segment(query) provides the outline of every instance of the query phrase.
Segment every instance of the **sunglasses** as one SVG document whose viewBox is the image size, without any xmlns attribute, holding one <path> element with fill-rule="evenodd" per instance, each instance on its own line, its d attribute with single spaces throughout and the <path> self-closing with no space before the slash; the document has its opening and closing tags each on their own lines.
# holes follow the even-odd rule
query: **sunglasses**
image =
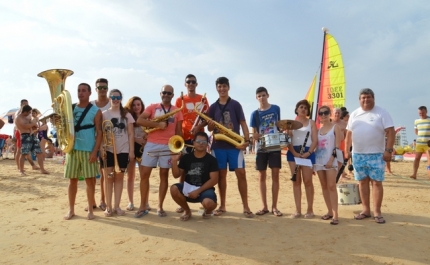
<svg viewBox="0 0 430 265">
<path fill-rule="evenodd" d="M 318 113 L 320 117 L 321 116 L 325 115 L 326 116 L 330 114 L 330 111 L 326 110 L 327 111 L 323 111 Z"/>
<path fill-rule="evenodd" d="M 98 86 L 97 89 L 100 90 L 108 90 L 108 86 Z"/>
<path fill-rule="evenodd" d="M 198 83 L 194 80 L 189 80 L 185 82 L 188 84 L 194 84 Z"/>
<path fill-rule="evenodd" d="M 194 142 L 198 143 L 199 144 L 206 144 L 209 142 L 205 140 L 195 140 Z"/>
<path fill-rule="evenodd" d="M 113 100 L 121 100 L 122 98 L 122 96 L 111 96 L 109 97 Z"/>
<path fill-rule="evenodd" d="M 173 92 L 165 91 L 160 92 L 164 95 L 169 95 L 169 96 L 173 95 Z"/>
</svg>

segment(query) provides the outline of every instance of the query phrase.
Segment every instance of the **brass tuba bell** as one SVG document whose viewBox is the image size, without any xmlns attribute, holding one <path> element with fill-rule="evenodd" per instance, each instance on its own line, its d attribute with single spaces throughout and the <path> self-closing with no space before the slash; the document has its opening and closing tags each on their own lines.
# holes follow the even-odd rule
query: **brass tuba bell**
<svg viewBox="0 0 430 265">
<path fill-rule="evenodd" d="M 65 69 L 52 69 L 40 72 L 37 76 L 45 78 L 48 83 L 52 101 L 53 114 L 49 115 L 49 117 L 54 115 L 59 116 L 53 123 L 57 131 L 57 140 L 59 144 L 59 147 L 63 152 L 68 153 L 72 151 L 74 146 L 75 133 L 74 126 L 74 120 L 70 93 L 65 88 L 65 81 L 67 77 L 73 74 L 73 71 Z"/>
</svg>

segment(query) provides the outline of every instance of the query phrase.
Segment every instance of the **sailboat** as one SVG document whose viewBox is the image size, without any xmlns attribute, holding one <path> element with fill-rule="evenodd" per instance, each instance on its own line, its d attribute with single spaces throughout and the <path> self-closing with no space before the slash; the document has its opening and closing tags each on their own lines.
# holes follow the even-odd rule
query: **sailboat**
<svg viewBox="0 0 430 265">
<path fill-rule="evenodd" d="M 322 29 L 324 33 L 322 55 L 320 67 L 319 86 L 318 85 L 316 105 L 314 107 L 315 99 L 316 83 L 317 73 L 316 73 L 305 97 L 311 105 L 310 118 L 312 119 L 313 110 L 315 109 L 315 116 L 319 107 L 324 105 L 330 107 L 331 109 L 343 107 L 345 105 L 346 91 L 346 86 L 343 61 L 339 46 L 337 42 L 332 35 L 328 33 L 328 29 L 324 27 Z M 317 126 L 319 127 L 319 122 L 316 118 L 317 122 Z"/>
</svg>

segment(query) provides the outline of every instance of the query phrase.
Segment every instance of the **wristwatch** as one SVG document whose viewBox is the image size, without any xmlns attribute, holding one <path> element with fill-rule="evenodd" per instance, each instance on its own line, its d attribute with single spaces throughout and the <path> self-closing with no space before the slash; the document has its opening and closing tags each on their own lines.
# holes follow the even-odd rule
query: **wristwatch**
<svg viewBox="0 0 430 265">
<path fill-rule="evenodd" d="M 393 149 L 391 148 L 386 148 L 385 151 L 391 153 L 393 152 Z"/>
</svg>

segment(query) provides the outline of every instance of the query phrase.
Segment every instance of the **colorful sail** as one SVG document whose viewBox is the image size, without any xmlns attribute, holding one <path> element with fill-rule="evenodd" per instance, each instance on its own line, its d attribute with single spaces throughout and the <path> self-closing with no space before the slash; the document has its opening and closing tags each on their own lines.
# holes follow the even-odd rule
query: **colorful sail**
<svg viewBox="0 0 430 265">
<path fill-rule="evenodd" d="M 326 105 L 333 109 L 343 107 L 345 104 L 345 96 L 346 98 L 344 67 L 341 53 L 338 45 L 335 39 L 325 31 L 324 36 L 323 53 L 321 65 L 320 81 L 319 88 L 317 109 L 321 106 Z"/>
<path fill-rule="evenodd" d="M 316 81 L 317 74 L 316 73 L 311 84 L 308 90 L 307 94 L 305 98 L 309 103 L 311 106 L 310 113 L 310 117 L 312 120 L 313 107 L 314 105 Z"/>
</svg>

